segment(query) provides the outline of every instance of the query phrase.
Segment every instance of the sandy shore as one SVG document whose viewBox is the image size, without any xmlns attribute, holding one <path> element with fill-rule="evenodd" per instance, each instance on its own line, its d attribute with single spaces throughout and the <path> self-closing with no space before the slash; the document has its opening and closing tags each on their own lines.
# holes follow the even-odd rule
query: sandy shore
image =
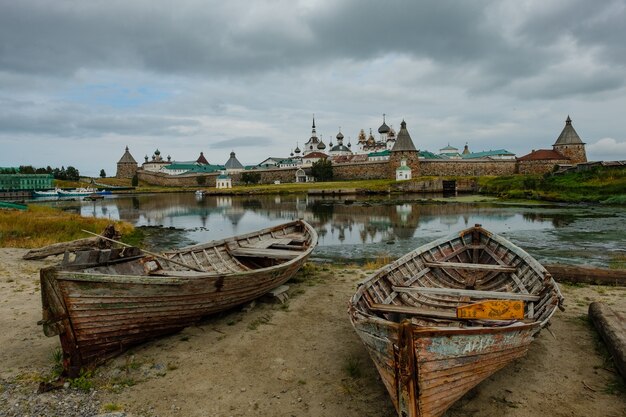
<svg viewBox="0 0 626 417">
<path fill-rule="evenodd" d="M 146 344 L 100 367 L 88 382 L 94 388 L 88 393 L 69 388 L 36 395 L 39 381 L 52 373 L 52 353 L 59 344 L 58 337 L 46 338 L 36 322 L 40 319 L 39 269 L 58 260 L 21 261 L 22 249 L 0 249 L 0 416 L 37 415 L 92 415 L 97 412 L 120 410 L 132 416 L 395 416 L 395 412 L 373 365 L 347 319 L 347 301 L 365 272 L 352 268 L 314 266 L 311 274 L 290 285 L 291 296 L 287 306 L 259 303 L 249 311 L 235 310 L 209 319 L 176 335 Z M 626 288 L 562 286 L 567 310 L 555 316 L 551 327 L 556 339 L 545 331 L 540 334 L 526 357 L 515 362 L 485 381 L 448 411 L 447 416 L 622 416 L 626 415 L 626 395 L 623 383 L 615 373 L 586 318 L 588 303 L 602 300 L 618 310 L 626 311 Z"/>
</svg>

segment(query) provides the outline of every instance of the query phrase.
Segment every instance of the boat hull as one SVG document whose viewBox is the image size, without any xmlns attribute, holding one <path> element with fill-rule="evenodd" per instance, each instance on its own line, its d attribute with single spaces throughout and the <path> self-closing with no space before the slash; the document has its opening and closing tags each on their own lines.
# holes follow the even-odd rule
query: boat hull
<svg viewBox="0 0 626 417">
<path fill-rule="evenodd" d="M 48 336 L 59 335 L 64 355 L 64 367 L 69 375 L 77 375 L 81 368 L 96 365 L 142 342 L 179 331 L 204 317 L 217 312 L 226 310 L 259 297 L 289 280 L 306 261 L 317 239 L 314 234 L 312 246 L 296 258 L 272 267 L 228 273 L 205 273 L 175 272 L 167 276 L 149 275 L 129 275 L 94 273 L 89 270 L 76 270 L 54 267 L 41 270 L 41 277 L 44 333 Z M 115 268 L 122 269 L 125 265 L 119 264 Z"/>
<path fill-rule="evenodd" d="M 367 349 L 400 417 L 440 417 L 456 401 L 476 385 L 511 362 L 525 355 L 535 335 L 546 325 L 562 301 L 562 295 L 549 273 L 527 253 L 503 238 L 476 226 L 418 248 L 379 270 L 361 282 L 350 302 L 349 314 L 353 326 Z M 515 309 L 516 318 L 510 319 Z"/>
<path fill-rule="evenodd" d="M 357 319 L 354 326 L 357 333 L 364 344 L 377 369 L 399 415 L 410 417 L 435 417 L 443 415 L 445 411 L 471 389 L 490 376 L 510 363 L 526 354 L 536 332 L 536 326 L 522 326 L 494 329 L 487 332 L 481 329 L 471 330 L 452 330 L 424 329 L 408 322 L 392 325 Z"/>
</svg>

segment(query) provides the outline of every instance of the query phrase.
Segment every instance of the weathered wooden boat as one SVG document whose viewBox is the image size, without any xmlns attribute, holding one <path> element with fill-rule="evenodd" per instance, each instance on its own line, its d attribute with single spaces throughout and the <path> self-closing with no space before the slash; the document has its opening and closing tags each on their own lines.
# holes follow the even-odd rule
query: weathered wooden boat
<svg viewBox="0 0 626 417">
<path fill-rule="evenodd" d="M 317 233 L 306 221 L 298 220 L 256 232 L 164 253 L 162 257 L 147 256 L 136 248 L 82 251 L 66 257 L 60 266 L 42 269 L 40 274 L 42 298 L 44 333 L 48 336 L 60 335 L 64 368 L 70 376 L 78 374 L 81 368 L 94 366 L 134 345 L 156 337 L 176 332 L 210 314 L 228 309 L 256 298 L 289 280 L 305 262 L 317 243 Z"/>
<path fill-rule="evenodd" d="M 434 417 L 442 415 L 451 405 L 473 387 L 515 359 L 525 355 L 533 338 L 548 322 L 563 299 L 558 286 L 544 267 L 527 253 L 507 240 L 477 226 L 422 246 L 379 270 L 360 283 L 355 295 L 351 298 L 349 312 L 353 326 L 365 345 L 378 370 L 399 415 L 405 417 Z"/>
</svg>

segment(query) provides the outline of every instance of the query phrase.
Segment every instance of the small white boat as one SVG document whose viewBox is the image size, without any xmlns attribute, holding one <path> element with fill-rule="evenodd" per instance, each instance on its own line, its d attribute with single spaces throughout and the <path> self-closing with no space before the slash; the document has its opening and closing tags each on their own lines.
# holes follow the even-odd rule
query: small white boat
<svg viewBox="0 0 626 417">
<path fill-rule="evenodd" d="M 91 194 L 96 192 L 97 190 L 93 188 L 77 188 L 73 190 L 63 190 L 59 189 L 58 191 L 58 195 L 63 197 L 70 196 L 87 196 Z"/>
<path fill-rule="evenodd" d="M 33 191 L 33 195 L 36 197 L 54 197 L 58 196 L 58 192 L 61 190 L 57 188 L 53 189 L 55 190 L 39 191 Z"/>
<path fill-rule="evenodd" d="M 196 190 L 195 193 L 195 195 L 199 197 L 202 197 L 207 193 L 203 190 Z"/>
</svg>

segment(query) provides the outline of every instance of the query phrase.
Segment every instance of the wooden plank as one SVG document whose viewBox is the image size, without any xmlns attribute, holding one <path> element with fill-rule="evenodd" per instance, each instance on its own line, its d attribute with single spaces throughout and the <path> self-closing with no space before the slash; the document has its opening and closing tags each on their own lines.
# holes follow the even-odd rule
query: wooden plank
<svg viewBox="0 0 626 417">
<path fill-rule="evenodd" d="M 369 305 L 370 310 L 386 313 L 396 313 L 421 316 L 426 317 L 446 319 L 457 319 L 455 312 L 438 311 L 400 305 L 386 304 L 373 303 Z"/>
<path fill-rule="evenodd" d="M 544 266 L 557 282 L 585 283 L 603 285 L 626 286 L 626 269 L 610 269 L 594 267 L 587 265 L 577 265 L 549 264 Z"/>
<path fill-rule="evenodd" d="M 524 302 L 520 300 L 490 300 L 457 307 L 456 312 L 458 318 L 477 319 L 500 320 L 524 319 Z"/>
<path fill-rule="evenodd" d="M 472 298 L 487 298 L 511 300 L 516 300 L 531 301 L 535 302 L 540 300 L 540 296 L 525 294 L 507 292 L 493 291 L 485 291 L 449 288 L 421 287 L 406 287 L 394 286 L 393 290 L 397 292 L 411 293 L 436 294 L 454 296 L 468 296 Z"/>
<path fill-rule="evenodd" d="M 301 256 L 301 254 L 293 251 L 287 250 L 273 249 L 251 248 L 247 248 L 241 247 L 230 252 L 233 256 L 256 257 L 260 257 L 280 259 L 293 259 Z"/>
<path fill-rule="evenodd" d="M 447 262 L 425 262 L 425 265 L 432 268 L 454 268 L 471 270 L 488 271 L 511 272 L 515 272 L 516 268 L 507 266 L 484 264 L 465 263 Z"/>
<path fill-rule="evenodd" d="M 268 248 L 273 245 L 278 244 L 288 245 L 293 239 L 287 238 L 269 238 L 265 239 L 259 241 L 241 245 L 242 247 L 261 248 Z"/>
<path fill-rule="evenodd" d="M 282 249 L 296 251 L 304 251 L 309 248 L 303 246 L 288 244 L 283 244 L 275 243 L 270 246 L 270 248 L 275 249 Z"/>
</svg>

